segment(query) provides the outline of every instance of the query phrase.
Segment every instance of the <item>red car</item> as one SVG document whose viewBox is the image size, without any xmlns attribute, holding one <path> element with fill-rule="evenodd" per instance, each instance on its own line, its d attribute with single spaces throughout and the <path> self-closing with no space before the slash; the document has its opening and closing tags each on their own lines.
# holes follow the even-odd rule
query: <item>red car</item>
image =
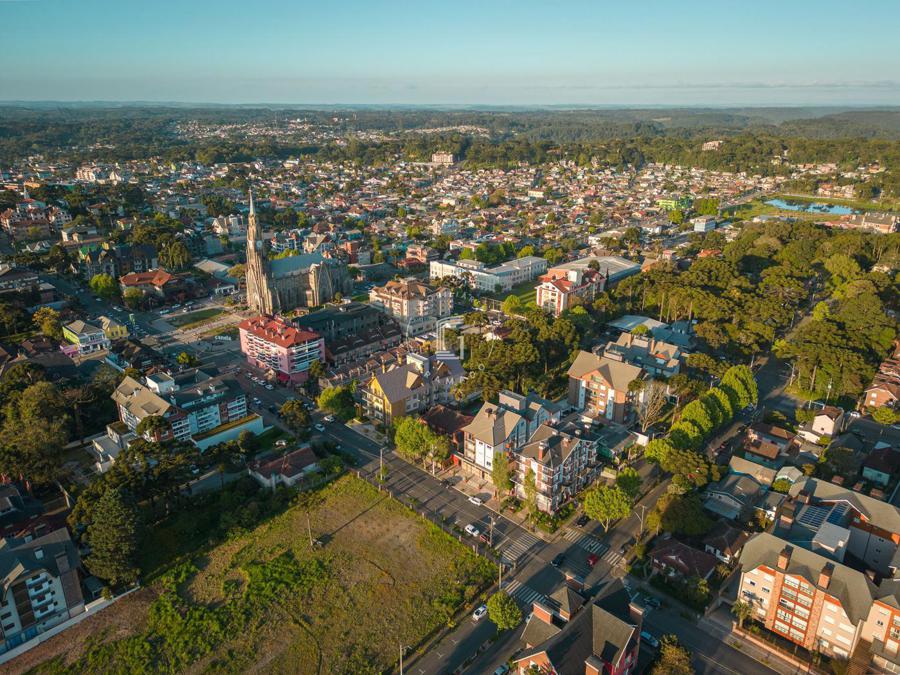
<svg viewBox="0 0 900 675">
<path fill-rule="evenodd" d="M 596 554 L 590 554 L 587 559 L 587 562 L 590 568 L 593 568 L 600 559 Z"/>
</svg>

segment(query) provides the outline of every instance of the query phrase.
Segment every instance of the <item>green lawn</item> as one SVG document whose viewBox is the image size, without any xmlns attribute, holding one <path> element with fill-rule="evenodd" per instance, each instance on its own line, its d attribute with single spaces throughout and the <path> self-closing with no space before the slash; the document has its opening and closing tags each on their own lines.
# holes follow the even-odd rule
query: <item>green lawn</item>
<svg viewBox="0 0 900 675">
<path fill-rule="evenodd" d="M 536 296 L 535 288 L 538 283 L 536 279 L 532 281 L 524 282 L 513 287 L 508 291 L 502 291 L 498 293 L 487 294 L 484 296 L 501 301 L 505 300 L 509 295 L 514 295 L 518 297 L 523 304 L 534 303 Z"/>
<path fill-rule="evenodd" d="M 237 495 L 233 513 L 189 513 L 153 529 L 145 548 L 153 548 L 152 564 L 159 566 L 159 550 L 182 555 L 181 562 L 149 584 L 157 597 L 133 612 L 129 624 L 103 624 L 104 611 L 82 623 L 85 639 L 50 641 L 38 647 L 43 660 L 34 673 L 271 672 L 356 674 L 385 672 L 396 664 L 399 644 L 415 647 L 451 619 L 461 606 L 472 603 L 494 579 L 494 566 L 364 481 L 347 475 L 315 493 L 308 517 L 313 536 L 324 542 L 320 548 L 309 547 L 306 508 L 292 507 L 254 528 L 248 524 L 274 497 Z M 228 528 L 221 543 L 204 549 L 209 518 Z M 121 611 L 120 603 L 139 602 L 130 596 L 115 605 Z M 221 511 L 220 500 L 211 503 Z"/>
<path fill-rule="evenodd" d="M 208 308 L 185 314 L 173 315 L 166 316 L 166 321 L 177 328 L 186 329 L 195 328 L 210 322 L 224 314 L 224 310 L 220 308 Z"/>
</svg>

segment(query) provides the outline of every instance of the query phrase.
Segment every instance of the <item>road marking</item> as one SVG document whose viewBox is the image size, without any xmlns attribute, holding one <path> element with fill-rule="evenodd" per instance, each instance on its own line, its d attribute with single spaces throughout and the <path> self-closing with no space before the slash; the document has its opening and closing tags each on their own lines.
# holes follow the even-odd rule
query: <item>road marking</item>
<svg viewBox="0 0 900 675">
<path fill-rule="evenodd" d="M 608 551 L 601 559 L 613 566 L 617 565 L 624 561 L 624 556 L 612 551 Z"/>
<path fill-rule="evenodd" d="M 567 529 L 563 535 L 564 539 L 573 543 L 590 552 L 598 555 L 607 550 L 608 550 L 608 545 L 602 542 L 592 535 L 582 533 L 576 530 Z"/>
<path fill-rule="evenodd" d="M 531 549 L 539 540 L 534 536 L 528 533 L 517 533 L 515 537 L 507 536 L 497 548 L 505 562 L 509 564 L 515 563 Z"/>
<path fill-rule="evenodd" d="M 504 590 L 511 596 L 527 606 L 536 601 L 542 602 L 546 599 L 544 595 L 517 580 L 510 581 Z"/>
</svg>

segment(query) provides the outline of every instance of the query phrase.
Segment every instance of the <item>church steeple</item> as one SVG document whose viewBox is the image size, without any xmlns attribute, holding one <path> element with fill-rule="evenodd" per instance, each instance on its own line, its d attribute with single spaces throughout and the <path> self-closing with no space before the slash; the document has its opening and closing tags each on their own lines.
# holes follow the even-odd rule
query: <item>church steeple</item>
<svg viewBox="0 0 900 675">
<path fill-rule="evenodd" d="M 253 198 L 251 189 L 249 196 L 249 208 L 247 234 L 246 256 L 247 260 L 245 274 L 247 290 L 247 301 L 249 306 L 263 315 L 273 315 L 277 310 L 273 296 L 268 262 L 265 256 L 263 239 L 257 220 Z"/>
</svg>

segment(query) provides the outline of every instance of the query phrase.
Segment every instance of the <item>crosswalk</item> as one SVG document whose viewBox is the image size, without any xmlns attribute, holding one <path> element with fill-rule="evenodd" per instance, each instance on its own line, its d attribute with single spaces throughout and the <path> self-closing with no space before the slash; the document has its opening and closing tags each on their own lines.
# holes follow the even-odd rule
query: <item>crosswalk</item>
<svg viewBox="0 0 900 675">
<path fill-rule="evenodd" d="M 563 533 L 563 538 L 577 545 L 591 553 L 599 555 L 604 562 L 614 567 L 623 563 L 625 558 L 617 552 L 610 550 L 608 545 L 592 536 L 573 529 L 566 529 Z"/>
<path fill-rule="evenodd" d="M 527 606 L 531 605 L 534 601 L 543 601 L 547 598 L 542 594 L 517 580 L 513 580 L 504 586 L 503 590 L 515 599 Z"/>
<path fill-rule="evenodd" d="M 534 536 L 528 533 L 519 533 L 513 538 L 505 538 L 502 543 L 498 546 L 498 550 L 504 563 L 509 564 L 513 564 L 528 552 L 539 540 Z"/>
</svg>

